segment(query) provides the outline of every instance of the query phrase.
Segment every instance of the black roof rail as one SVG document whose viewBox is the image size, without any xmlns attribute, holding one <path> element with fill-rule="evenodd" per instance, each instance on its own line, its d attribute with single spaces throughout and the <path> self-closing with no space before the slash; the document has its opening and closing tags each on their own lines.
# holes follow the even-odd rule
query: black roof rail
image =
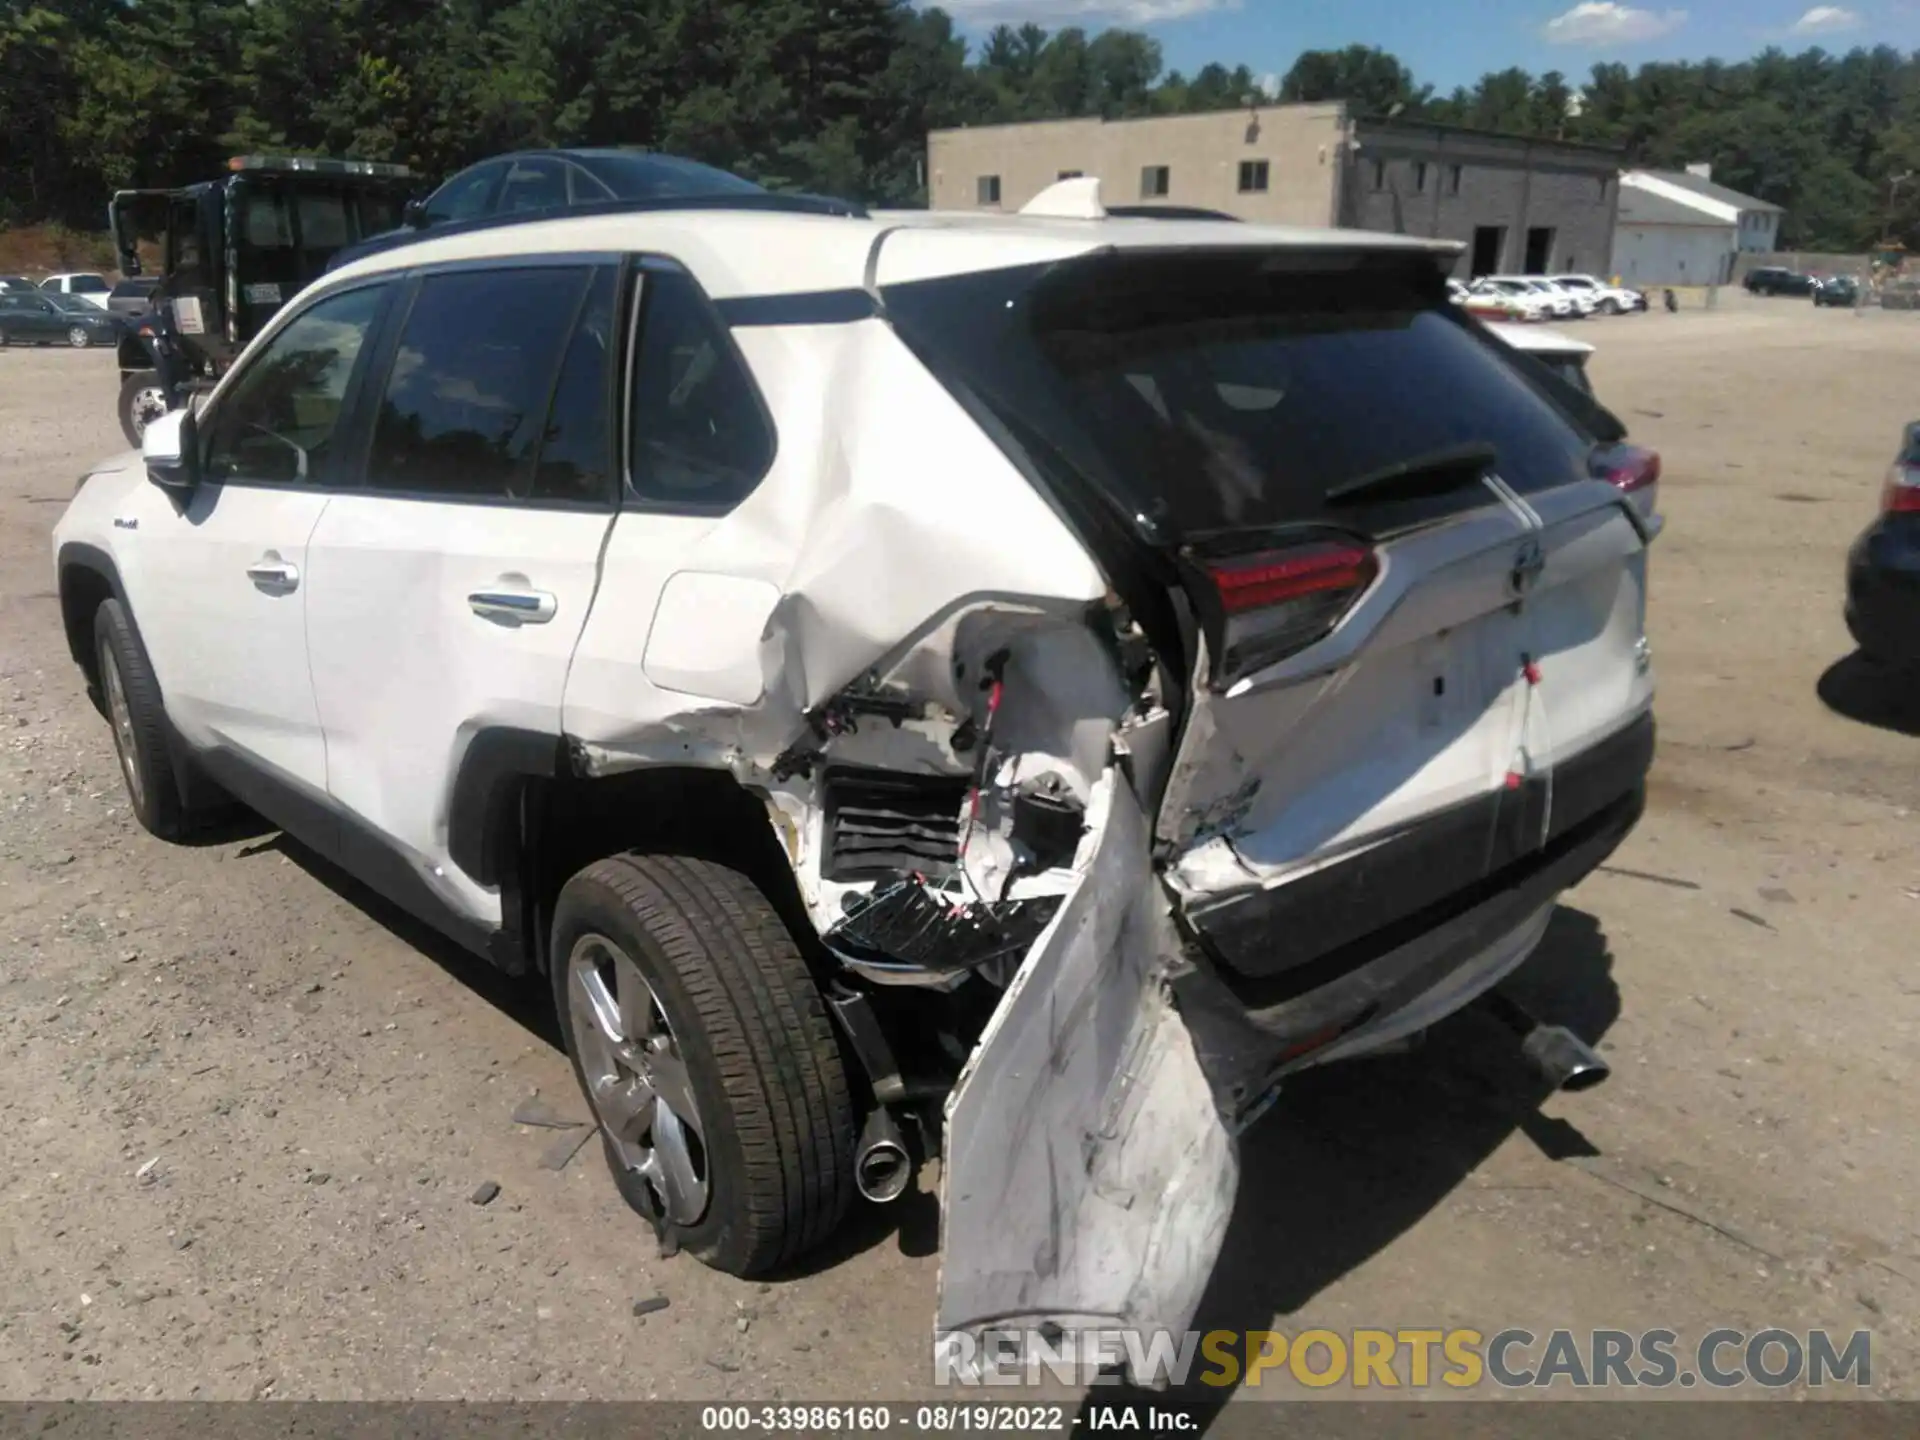
<svg viewBox="0 0 1920 1440">
<path fill-rule="evenodd" d="M 523 211 L 385 232 L 341 249 L 327 262 L 329 272 L 368 256 L 447 236 L 476 233 L 526 224 L 579 218 L 686 211 L 735 211 L 833 216 L 860 219 L 869 218 L 865 207 L 855 203 L 811 194 L 754 193 L 750 192 L 600 201 Z"/>
</svg>

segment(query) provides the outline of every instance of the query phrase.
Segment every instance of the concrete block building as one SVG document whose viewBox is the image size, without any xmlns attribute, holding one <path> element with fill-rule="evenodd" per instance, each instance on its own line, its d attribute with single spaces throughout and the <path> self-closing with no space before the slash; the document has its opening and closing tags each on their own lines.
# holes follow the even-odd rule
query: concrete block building
<svg viewBox="0 0 1920 1440">
<path fill-rule="evenodd" d="M 1098 176 L 1106 204 L 1165 204 L 1215 209 L 1249 221 L 1310 226 L 1338 226 L 1455 239 L 1465 246 L 1457 274 L 1603 271 L 1611 254 L 1621 155 L 1613 150 L 1407 121 L 1358 119 L 1341 103 L 1261 105 L 1228 111 L 1111 121 L 1091 118 L 943 130 L 929 135 L 928 182 L 933 208 L 1016 210 L 1051 183 L 1076 176 Z"/>
</svg>

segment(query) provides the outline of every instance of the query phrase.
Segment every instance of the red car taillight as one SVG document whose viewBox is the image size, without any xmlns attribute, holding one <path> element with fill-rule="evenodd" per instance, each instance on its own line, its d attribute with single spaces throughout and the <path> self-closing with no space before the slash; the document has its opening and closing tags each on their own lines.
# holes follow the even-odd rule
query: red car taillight
<svg viewBox="0 0 1920 1440">
<path fill-rule="evenodd" d="M 1293 546 L 1207 560 L 1201 565 L 1216 597 L 1221 622 L 1214 679 L 1221 686 L 1299 650 L 1328 634 L 1373 582 L 1380 568 L 1372 548 L 1348 540 L 1316 540 Z"/>
<path fill-rule="evenodd" d="M 1889 515 L 1920 513 L 1920 465 L 1897 461 L 1889 472 L 1882 498 L 1882 512 Z"/>
<path fill-rule="evenodd" d="M 1661 460 L 1657 452 L 1638 446 L 1620 444 L 1597 449 L 1590 459 L 1590 470 L 1595 478 L 1603 479 L 1625 493 L 1632 493 L 1658 483 L 1661 476 Z"/>
</svg>

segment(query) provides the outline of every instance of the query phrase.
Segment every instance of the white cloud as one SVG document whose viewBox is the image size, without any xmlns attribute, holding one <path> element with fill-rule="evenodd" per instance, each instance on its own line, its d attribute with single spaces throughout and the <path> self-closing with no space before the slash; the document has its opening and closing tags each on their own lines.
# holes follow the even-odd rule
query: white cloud
<svg viewBox="0 0 1920 1440">
<path fill-rule="evenodd" d="M 1649 40 L 1668 34 L 1679 28 L 1688 19 L 1686 10 L 1657 11 L 1636 8 L 1609 0 L 1584 0 L 1546 24 L 1543 34 L 1547 41 L 1558 44 L 1601 45 Z"/>
<path fill-rule="evenodd" d="M 1241 0 L 932 0 L 963 24 L 981 30 L 1003 23 L 1015 25 L 1031 22 L 1047 25 L 1113 23 L 1138 26 L 1183 19 L 1210 12 L 1240 8 Z"/>
<path fill-rule="evenodd" d="M 1791 27 L 1791 32 L 1798 35 L 1824 34 L 1853 29 L 1861 23 L 1861 16 L 1856 12 L 1837 5 L 1816 5 L 1806 11 Z"/>
</svg>

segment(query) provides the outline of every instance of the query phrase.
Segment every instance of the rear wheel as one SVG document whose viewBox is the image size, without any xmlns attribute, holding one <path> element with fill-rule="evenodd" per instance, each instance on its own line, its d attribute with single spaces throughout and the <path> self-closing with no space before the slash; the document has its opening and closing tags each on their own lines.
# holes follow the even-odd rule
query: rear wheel
<svg viewBox="0 0 1920 1440">
<path fill-rule="evenodd" d="M 670 1240 L 715 1268 L 736 1275 L 753 1275 L 789 1263 L 830 1235 L 852 1201 L 855 1122 L 844 1066 L 825 1006 L 795 942 L 766 896 L 745 875 L 711 862 L 669 855 L 622 855 L 595 862 L 565 884 L 555 910 L 551 952 L 555 1003 L 578 1079 L 598 1122 L 608 1163 L 623 1196 Z"/>
<path fill-rule="evenodd" d="M 1600 313 L 1610 316 L 1617 315 L 1620 311 L 1619 302 L 1609 296 L 1601 300 L 1599 304 Z"/>
<path fill-rule="evenodd" d="M 167 393 L 156 371 L 146 369 L 126 372 L 123 376 L 118 406 L 123 432 L 131 445 L 140 446 L 146 426 L 153 420 L 165 415 L 171 407 Z"/>
<path fill-rule="evenodd" d="M 67 340 L 71 347 L 81 349 L 88 348 L 92 342 L 91 332 L 85 327 L 77 325 L 69 328 L 67 332 Z"/>
</svg>

